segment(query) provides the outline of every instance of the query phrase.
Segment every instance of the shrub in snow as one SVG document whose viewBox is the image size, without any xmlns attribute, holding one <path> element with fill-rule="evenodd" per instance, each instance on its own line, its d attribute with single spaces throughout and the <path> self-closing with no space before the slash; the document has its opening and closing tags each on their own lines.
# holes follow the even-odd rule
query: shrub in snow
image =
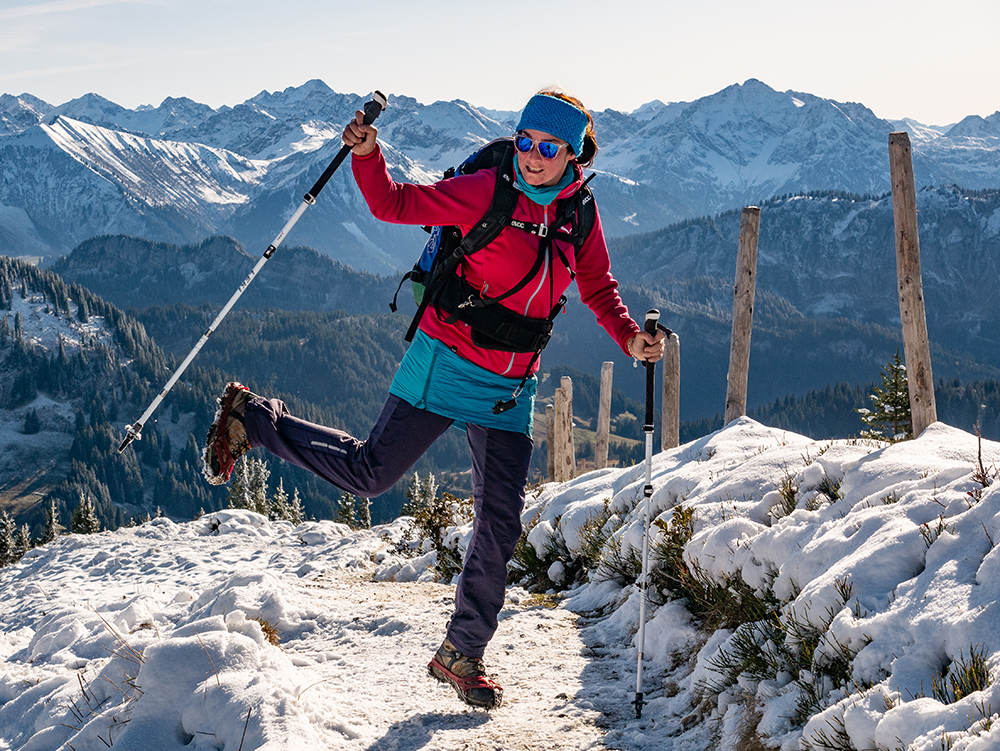
<svg viewBox="0 0 1000 751">
<path fill-rule="evenodd" d="M 623 542 L 621 534 L 625 522 L 636 507 L 638 497 L 633 498 L 616 510 L 607 496 L 599 509 L 588 512 L 582 522 L 566 524 L 562 515 L 556 516 L 552 522 L 542 519 L 541 511 L 528 524 L 519 541 L 510 565 L 509 584 L 516 584 L 534 592 L 565 590 L 585 582 L 615 581 L 622 586 L 628 586 L 636 582 L 641 574 L 641 557 L 634 547 Z M 574 540 L 577 549 L 573 550 L 567 538 Z"/>
<path fill-rule="evenodd" d="M 971 645 L 969 651 L 969 656 L 967 660 L 963 654 L 936 678 L 932 682 L 932 692 L 935 698 L 943 704 L 952 704 L 973 693 L 984 690 L 993 682 L 987 662 L 988 655 L 986 647 L 982 645 Z"/>
<path fill-rule="evenodd" d="M 436 480 L 431 472 L 422 481 L 417 473 L 413 474 L 406 494 L 407 500 L 402 510 L 404 516 L 409 517 L 409 524 L 395 546 L 394 552 L 405 557 L 411 557 L 432 552 L 437 553 L 433 567 L 440 581 L 450 581 L 462 571 L 464 560 L 463 535 L 456 534 L 458 528 L 471 523 L 474 503 L 472 498 L 460 499 L 445 491 L 438 497 Z"/>
<path fill-rule="evenodd" d="M 508 584 L 515 584 L 534 592 L 545 592 L 555 588 L 566 588 L 577 581 L 582 571 L 582 563 L 570 553 L 563 538 L 558 532 L 560 517 L 555 518 L 553 525 L 537 516 L 527 526 L 518 542 L 512 559 L 508 568 Z M 558 582 L 549 577 L 550 571 L 558 573 L 560 577 Z"/>
</svg>

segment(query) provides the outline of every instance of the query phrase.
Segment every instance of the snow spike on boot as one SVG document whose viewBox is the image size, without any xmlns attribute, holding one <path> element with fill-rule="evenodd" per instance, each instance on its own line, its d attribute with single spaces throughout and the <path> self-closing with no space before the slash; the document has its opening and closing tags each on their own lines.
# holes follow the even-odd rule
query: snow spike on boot
<svg viewBox="0 0 1000 751">
<path fill-rule="evenodd" d="M 481 659 L 466 656 L 457 650 L 449 641 L 445 640 L 428 665 L 428 674 L 440 682 L 451 685 L 463 701 L 471 706 L 488 710 L 497 708 L 502 704 L 503 690 L 499 684 L 486 676 L 485 667 Z"/>
<path fill-rule="evenodd" d="M 228 482 L 236 461 L 251 448 L 245 428 L 244 413 L 248 399 L 253 395 L 247 387 L 237 382 L 230 382 L 218 400 L 219 408 L 207 436 L 205 450 L 203 456 L 203 473 L 209 484 L 220 485 Z"/>
</svg>

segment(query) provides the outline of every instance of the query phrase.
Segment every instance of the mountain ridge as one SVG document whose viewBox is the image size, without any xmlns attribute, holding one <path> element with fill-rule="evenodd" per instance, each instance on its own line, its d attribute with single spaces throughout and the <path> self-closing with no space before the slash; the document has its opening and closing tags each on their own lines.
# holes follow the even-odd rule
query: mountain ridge
<svg viewBox="0 0 1000 751">
<path fill-rule="evenodd" d="M 168 98 L 157 107 L 127 110 L 92 93 L 53 108 L 29 95 L 0 97 L 0 157 L 7 168 L 0 178 L 0 236 L 11 255 L 60 255 L 97 234 L 137 234 L 156 241 L 189 244 L 223 232 L 245 244 L 266 246 L 340 145 L 340 131 L 365 97 L 337 93 L 319 79 L 277 92 L 264 91 L 237 106 L 214 109 L 182 97 Z M 595 165 L 601 176 L 594 184 L 606 233 L 613 237 L 657 230 L 680 220 L 714 214 L 785 193 L 818 190 L 877 193 L 889 190 L 886 137 L 896 126 L 860 104 L 837 102 L 800 92 L 779 92 L 754 78 L 688 103 L 651 102 L 629 114 L 608 110 L 594 113 L 601 150 Z M 424 105 L 402 94 L 394 97 L 378 123 L 390 171 L 399 179 L 428 184 L 483 142 L 511 133 L 518 113 L 491 110 L 460 100 Z M 419 233 L 412 228 L 387 226 L 373 220 L 351 179 L 337 177 L 300 229 L 297 240 L 360 270 L 389 274 L 408 268 Z M 946 131 L 922 126 L 912 134 L 915 171 L 919 185 L 957 184 L 974 190 L 1000 184 L 1000 115 L 970 116 Z M 67 214 L 53 195 L 68 193 L 75 199 Z M 76 166 L 65 167 L 67 154 Z"/>
</svg>

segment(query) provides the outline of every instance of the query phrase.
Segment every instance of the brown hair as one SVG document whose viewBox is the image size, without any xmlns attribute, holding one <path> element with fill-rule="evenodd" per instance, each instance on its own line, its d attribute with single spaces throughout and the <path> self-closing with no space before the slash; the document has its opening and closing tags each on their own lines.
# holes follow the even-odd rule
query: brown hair
<svg viewBox="0 0 1000 751">
<path fill-rule="evenodd" d="M 574 160 L 580 167 L 585 168 L 591 167 L 598 151 L 593 116 L 579 99 L 563 91 L 555 89 L 544 89 L 536 93 L 540 95 L 555 97 L 573 105 L 587 116 L 588 124 L 584 137 L 582 153 L 575 156 Z"/>
</svg>

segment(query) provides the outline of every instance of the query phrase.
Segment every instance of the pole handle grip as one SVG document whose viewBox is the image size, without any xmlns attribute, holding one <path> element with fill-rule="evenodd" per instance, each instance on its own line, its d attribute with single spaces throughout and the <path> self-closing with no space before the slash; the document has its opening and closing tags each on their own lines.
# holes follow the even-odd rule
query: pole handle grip
<svg viewBox="0 0 1000 751">
<path fill-rule="evenodd" d="M 656 335 L 657 326 L 660 316 L 660 311 L 657 309 L 650 309 L 646 314 L 644 329 L 646 332 L 652 335 Z"/>
<path fill-rule="evenodd" d="M 644 364 L 646 368 L 646 409 L 644 429 L 651 434 L 654 428 L 654 415 L 655 381 L 654 377 L 655 369 L 655 363 L 647 361 Z M 646 314 L 644 330 L 651 335 L 655 335 L 660 315 L 659 309 L 651 309 Z"/>
<path fill-rule="evenodd" d="M 371 100 L 364 105 L 364 110 L 365 114 L 363 120 L 364 124 L 370 125 L 378 118 L 381 113 L 388 105 L 388 100 L 386 96 L 376 89 L 373 94 Z"/>
<path fill-rule="evenodd" d="M 312 205 L 329 180 L 350 152 L 352 147 L 344 144 L 323 173 L 303 199 L 307 204 Z M 371 100 L 364 105 L 364 115 L 363 122 L 370 125 L 378 118 L 384 108 L 388 106 L 388 101 L 384 94 L 376 90 L 373 94 Z"/>
</svg>

